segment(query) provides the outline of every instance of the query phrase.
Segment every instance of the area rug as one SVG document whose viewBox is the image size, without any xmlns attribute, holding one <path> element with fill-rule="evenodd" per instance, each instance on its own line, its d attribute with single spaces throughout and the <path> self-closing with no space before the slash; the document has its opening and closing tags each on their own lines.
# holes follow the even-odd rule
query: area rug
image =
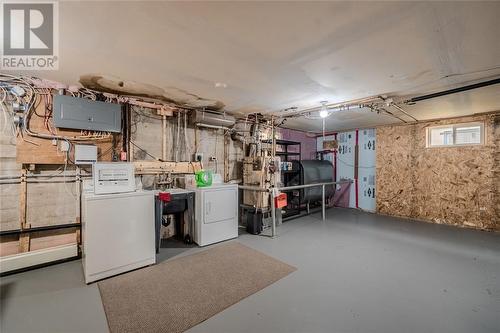
<svg viewBox="0 0 500 333">
<path fill-rule="evenodd" d="M 98 283 L 109 327 L 112 333 L 125 332 L 182 332 L 209 318 L 245 298 L 268 286 L 296 270 L 296 268 L 236 242 L 229 242 L 192 255 L 182 257 L 105 280 Z"/>
</svg>

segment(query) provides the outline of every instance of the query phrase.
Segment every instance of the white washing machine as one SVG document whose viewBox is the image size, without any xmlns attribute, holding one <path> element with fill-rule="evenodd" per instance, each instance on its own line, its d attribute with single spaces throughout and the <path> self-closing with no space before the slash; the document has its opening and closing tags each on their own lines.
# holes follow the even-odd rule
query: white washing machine
<svg viewBox="0 0 500 333">
<path fill-rule="evenodd" d="M 156 263 L 155 244 L 154 193 L 150 191 L 137 191 L 128 193 L 102 194 L 84 193 L 82 199 L 82 224 L 83 256 L 82 260 L 86 284 L 95 281 L 111 276 Z"/>
<path fill-rule="evenodd" d="M 238 237 L 238 184 L 217 184 L 209 187 L 200 188 L 196 187 L 185 187 L 195 191 L 195 221 L 194 240 L 199 246 L 203 246 Z"/>
</svg>

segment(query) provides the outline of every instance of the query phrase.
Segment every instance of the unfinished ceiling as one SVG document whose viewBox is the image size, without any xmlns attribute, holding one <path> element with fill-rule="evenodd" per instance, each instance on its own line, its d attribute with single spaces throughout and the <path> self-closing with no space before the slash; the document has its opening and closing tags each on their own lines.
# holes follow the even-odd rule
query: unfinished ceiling
<svg viewBox="0 0 500 333">
<path fill-rule="evenodd" d="M 58 71 L 37 72 L 31 74 L 72 84 L 76 83 L 82 74 L 99 73 L 112 75 L 165 88 L 174 87 L 205 98 L 223 101 L 228 111 L 244 114 L 250 112 L 276 113 L 292 106 L 303 108 L 319 105 L 319 101 L 342 102 L 379 94 L 396 95 L 420 94 L 500 75 L 500 26 L 498 22 L 500 2 L 233 2 L 60 2 L 60 62 Z M 480 112 L 500 110 L 500 87 L 496 86 L 427 101 L 407 108 L 418 119 L 456 116 Z M 355 111 L 342 111 L 329 117 L 327 123 L 328 130 L 376 125 L 395 122 L 394 118 L 362 109 Z M 320 120 L 290 119 L 286 126 L 310 130 L 321 130 Z"/>
</svg>

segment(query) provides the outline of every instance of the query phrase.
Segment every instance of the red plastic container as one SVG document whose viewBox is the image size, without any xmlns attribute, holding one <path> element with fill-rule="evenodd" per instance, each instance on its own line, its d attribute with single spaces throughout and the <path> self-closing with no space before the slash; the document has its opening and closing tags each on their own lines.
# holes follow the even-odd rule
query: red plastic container
<svg viewBox="0 0 500 333">
<path fill-rule="evenodd" d="M 159 195 L 159 200 L 163 201 L 164 202 L 170 202 L 171 200 L 171 194 L 167 192 L 160 192 Z"/>
<path fill-rule="evenodd" d="M 275 202 L 275 207 L 278 208 L 282 208 L 287 206 L 287 197 L 286 193 L 281 193 L 274 198 Z"/>
</svg>

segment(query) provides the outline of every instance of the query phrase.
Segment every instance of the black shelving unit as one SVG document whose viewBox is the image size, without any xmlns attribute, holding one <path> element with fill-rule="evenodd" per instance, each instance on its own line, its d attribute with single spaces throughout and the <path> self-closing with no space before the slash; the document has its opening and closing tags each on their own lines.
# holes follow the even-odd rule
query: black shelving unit
<svg viewBox="0 0 500 333">
<path fill-rule="evenodd" d="M 276 151 L 276 155 L 278 156 L 282 156 L 285 158 L 284 161 L 289 161 L 289 157 L 294 156 L 298 156 L 298 160 L 300 160 L 301 152 L 301 143 L 296 141 L 291 141 L 287 140 L 277 139 L 276 141 L 276 145 L 283 147 L 284 150 Z M 288 149 L 289 146 L 298 146 L 299 148 L 299 152 L 289 152 Z M 269 140 L 262 140 L 262 143 L 271 144 L 272 144 L 272 139 L 267 139 Z"/>
<path fill-rule="evenodd" d="M 275 144 L 283 148 L 276 152 L 276 156 L 282 157 L 282 162 L 292 162 L 292 170 L 281 170 L 281 181 L 284 187 L 288 186 L 299 185 L 300 183 L 300 167 L 301 153 L 301 143 L 296 141 L 277 139 Z M 282 218 L 284 218 L 300 214 L 301 192 L 292 190 L 290 191 L 284 191 L 287 195 L 288 204 Z M 298 146 L 298 151 L 289 151 L 289 146 Z M 263 140 L 261 143 L 272 144 L 272 140 Z M 298 193 L 298 195 L 294 195 L 294 193 Z"/>
<path fill-rule="evenodd" d="M 332 154 L 333 154 L 333 150 L 320 150 L 322 151 L 317 151 L 316 154 L 316 159 L 319 160 L 324 160 L 325 155 Z"/>
</svg>

